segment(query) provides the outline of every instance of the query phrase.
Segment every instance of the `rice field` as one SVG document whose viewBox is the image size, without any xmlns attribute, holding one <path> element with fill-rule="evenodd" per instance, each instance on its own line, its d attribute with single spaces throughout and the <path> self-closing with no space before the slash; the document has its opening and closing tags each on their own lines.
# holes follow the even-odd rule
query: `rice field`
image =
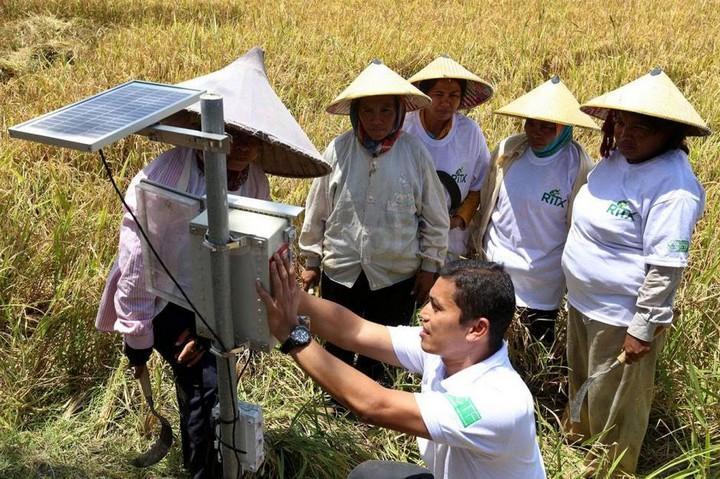
<svg viewBox="0 0 720 479">
<path fill-rule="evenodd" d="M 144 478 L 181 476 L 181 453 L 177 447 L 157 466 L 139 472 L 128 461 L 151 443 L 155 429 L 120 350 L 120 337 L 95 332 L 93 322 L 104 281 L 115 254 L 121 209 L 96 156 L 9 139 L 7 127 L 131 79 L 175 83 L 218 69 L 256 45 L 264 46 L 269 81 L 321 152 L 333 137 L 349 128 L 347 119 L 324 113 L 325 106 L 375 57 L 407 78 L 443 52 L 496 86 L 494 99 L 469 113 L 480 122 L 491 147 L 521 127 L 518 121 L 491 112 L 557 73 L 581 102 L 641 76 L 655 66 L 662 66 L 713 129 L 720 125 L 720 4 L 715 0 L 552 1 L 432 2 L 413 0 L 402 2 L 314 0 L 299 2 L 156 0 L 1 0 L 0 5 L 0 367 L 0 478 Z M 691 161 L 708 197 L 705 214 L 696 231 L 689 267 L 676 300 L 677 318 L 658 364 L 656 396 L 637 477 L 720 478 L 720 241 L 715 229 L 720 218 L 720 136 L 691 140 Z M 414 439 L 327 414 L 324 396 L 286 357 L 253 355 L 240 381 L 240 398 L 263 405 L 267 429 L 267 461 L 257 477 L 344 478 L 354 465 L 368 458 L 418 460 Z M 513 360 L 536 394 L 539 438 L 549 478 L 578 477 L 584 449 L 567 445 L 557 417 L 563 405 L 565 386 L 561 369 L 527 342 L 522 329 L 513 328 Z M 118 182 L 124 189 L 135 174 L 165 147 L 132 136 L 105 150 Z M 171 374 L 153 358 L 152 378 L 162 411 L 177 424 Z M 271 183 L 274 200 L 303 205 L 310 182 L 273 177 Z M 600 139 L 597 133 L 579 132 L 578 138 L 590 152 L 597 152 Z M 412 388 L 413 378 L 398 376 L 397 387 Z"/>
</svg>

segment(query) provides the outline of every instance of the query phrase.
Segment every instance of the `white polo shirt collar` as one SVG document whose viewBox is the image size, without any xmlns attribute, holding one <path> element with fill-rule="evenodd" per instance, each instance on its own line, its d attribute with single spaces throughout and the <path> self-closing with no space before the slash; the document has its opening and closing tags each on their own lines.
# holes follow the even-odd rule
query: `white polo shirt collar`
<svg viewBox="0 0 720 479">
<path fill-rule="evenodd" d="M 493 368 L 501 366 L 509 365 L 509 359 L 507 342 L 503 341 L 501 348 L 489 357 L 482 361 L 459 371 L 451 376 L 445 378 L 440 381 L 441 386 L 447 391 L 451 391 L 466 384 L 474 381 L 485 374 Z M 438 368 L 438 373 L 444 377 L 446 373 L 446 369 L 443 362 L 442 368 Z"/>
</svg>

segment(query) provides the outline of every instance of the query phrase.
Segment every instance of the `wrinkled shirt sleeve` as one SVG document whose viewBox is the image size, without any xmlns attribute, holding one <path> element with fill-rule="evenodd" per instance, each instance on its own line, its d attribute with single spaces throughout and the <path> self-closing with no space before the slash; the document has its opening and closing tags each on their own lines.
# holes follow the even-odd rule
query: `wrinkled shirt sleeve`
<svg viewBox="0 0 720 479">
<path fill-rule="evenodd" d="M 412 373 L 418 374 L 422 374 L 424 370 L 425 356 L 422 350 L 420 338 L 419 334 L 422 328 L 413 326 L 386 326 L 390 335 L 394 353 L 402 366 Z"/>
<path fill-rule="evenodd" d="M 305 216 L 299 239 L 299 246 L 301 254 L 305 261 L 305 267 L 319 267 L 323 256 L 323 244 L 325 232 L 325 225 L 332 208 L 330 193 L 330 180 L 333 172 L 325 176 L 314 179 L 307 197 L 305 211 Z M 328 147 L 324 154 L 325 159 L 331 166 L 336 164 L 334 141 Z"/>
<path fill-rule="evenodd" d="M 152 321 L 161 300 L 145 289 L 145 270 L 143 260 L 141 238 L 139 228 L 129 211 L 125 211 L 121 222 L 117 266 L 119 270 L 119 276 L 113 301 L 115 309 L 116 319 L 113 330 L 124 335 L 125 343 L 133 349 L 146 349 L 152 347 L 154 338 L 153 334 Z M 175 148 L 162 154 L 134 177 L 125 195 L 126 203 L 133 213 L 137 213 L 136 187 L 144 178 L 174 188 L 178 186 L 190 158 L 194 158 L 195 154 L 191 149 Z M 174 241 L 171 237 L 166 241 Z"/>
<path fill-rule="evenodd" d="M 117 265 L 120 273 L 114 298 L 114 304 L 117 319 L 114 326 L 114 330 L 124 335 L 125 342 L 134 349 L 146 349 L 152 347 L 153 341 L 152 319 L 155 313 L 155 296 L 146 291 L 140 233 L 137 225 L 129 212 L 125 211 L 120 228 L 120 235 Z M 136 201 L 135 186 L 146 176 L 144 170 L 133 179 L 125 197 L 126 202 L 133 212 L 136 213 Z"/>
<path fill-rule="evenodd" d="M 637 308 L 629 327 L 627 333 L 634 337 L 647 342 L 652 342 L 655 336 L 656 331 L 659 326 L 671 326 L 673 318 L 673 307 L 674 297 L 682 277 L 683 267 L 674 267 L 649 265 L 643 284 L 639 290 L 636 306 Z"/>
<path fill-rule="evenodd" d="M 424 147 L 417 152 L 422 156 L 420 164 L 422 169 L 422 187 L 421 200 L 417 207 L 420 218 L 419 233 L 419 254 L 422 260 L 421 270 L 436 273 L 444 263 L 447 252 L 448 244 L 449 218 L 444 189 L 434 168 L 431 156 Z"/>
</svg>

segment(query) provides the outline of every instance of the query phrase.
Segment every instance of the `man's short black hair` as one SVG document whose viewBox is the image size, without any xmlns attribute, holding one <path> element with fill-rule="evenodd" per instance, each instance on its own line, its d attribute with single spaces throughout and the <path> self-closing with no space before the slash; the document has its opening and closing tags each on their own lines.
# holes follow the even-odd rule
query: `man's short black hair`
<svg viewBox="0 0 720 479">
<path fill-rule="evenodd" d="M 461 311 L 460 324 L 464 323 L 480 317 L 486 317 L 490 324 L 490 348 L 494 352 L 500 349 L 505 334 L 513 318 L 516 306 L 514 288 L 509 274 L 505 272 L 502 265 L 492 262 L 473 260 L 457 260 L 446 264 L 439 272 L 440 277 L 453 281 L 456 289 L 454 300 Z"/>
</svg>

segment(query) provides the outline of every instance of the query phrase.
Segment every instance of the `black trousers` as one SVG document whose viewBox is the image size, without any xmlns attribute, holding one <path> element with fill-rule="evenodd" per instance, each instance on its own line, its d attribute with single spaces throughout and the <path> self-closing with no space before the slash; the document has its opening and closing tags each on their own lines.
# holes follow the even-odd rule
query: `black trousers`
<svg viewBox="0 0 720 479">
<path fill-rule="evenodd" d="M 366 275 L 362 271 L 354 285 L 349 288 L 333 281 L 323 273 L 321 281 L 321 289 L 323 298 L 345 306 L 356 314 L 368 320 L 388 326 L 410 325 L 415 308 L 415 297 L 411 294 L 415 280 L 414 276 L 406 280 L 371 292 Z M 355 366 L 359 370 L 375 380 L 389 384 L 391 380 L 385 372 L 385 367 L 382 363 L 363 356 L 358 356 Z M 352 366 L 355 353 L 341 348 L 328 342 L 326 346 L 327 351 Z"/>
<path fill-rule="evenodd" d="M 519 307 L 517 309 L 521 323 L 527 328 L 532 338 L 536 341 L 542 342 L 546 347 L 550 347 L 554 343 L 555 337 L 555 324 L 559 311 L 558 309 L 550 310 L 543 310 Z"/>
<path fill-rule="evenodd" d="M 184 466 L 190 472 L 193 479 L 213 479 L 219 476 L 221 470 L 213 444 L 215 435 L 213 428 L 212 409 L 217 402 L 217 380 L 216 361 L 212 354 L 206 352 L 198 363 L 192 367 L 177 363 L 177 356 L 182 349 L 183 345 L 178 346 L 174 345 L 183 331 L 188 330 L 194 335 L 196 331 L 194 313 L 173 303 L 169 303 L 153 320 L 154 339 L 154 348 L 169 364 L 173 370 L 180 418 L 180 427 Z"/>
</svg>

